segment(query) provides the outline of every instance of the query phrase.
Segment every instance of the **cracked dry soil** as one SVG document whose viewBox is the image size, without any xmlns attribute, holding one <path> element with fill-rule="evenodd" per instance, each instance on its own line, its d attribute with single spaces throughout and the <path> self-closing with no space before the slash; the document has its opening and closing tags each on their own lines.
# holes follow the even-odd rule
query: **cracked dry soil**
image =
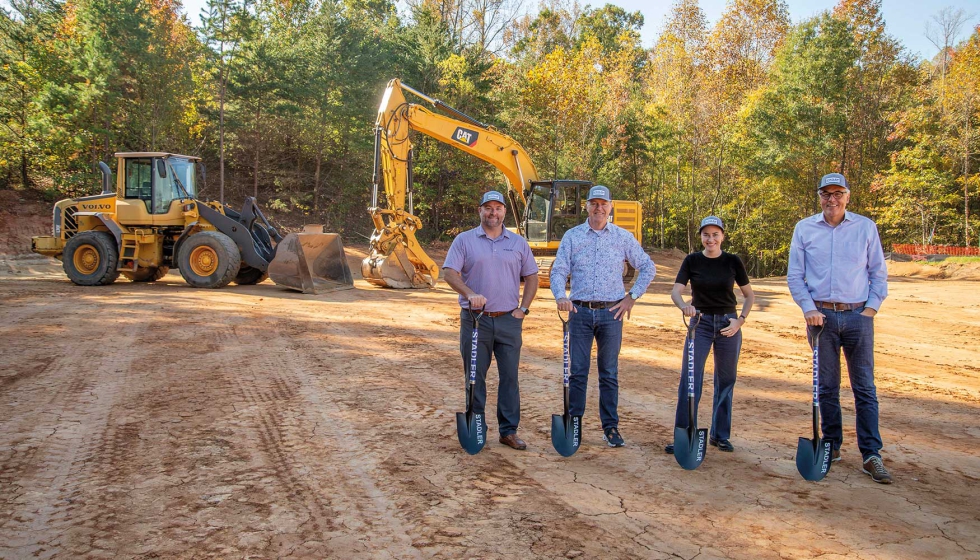
<svg viewBox="0 0 980 560">
<path fill-rule="evenodd" d="M 447 286 L 415 292 L 376 289 L 357 279 L 356 289 L 311 297 L 289 292 L 270 283 L 212 291 L 189 289 L 175 272 L 155 284 L 118 283 L 104 288 L 73 287 L 54 260 L 0 259 L 0 558 L 772 558 L 975 558 L 980 556 L 980 370 L 974 349 L 980 334 L 978 282 L 896 278 L 877 322 L 877 372 L 885 461 L 895 475 L 895 485 L 879 486 L 861 473 L 853 426 L 853 401 L 844 381 L 844 457 L 819 484 L 804 482 L 793 463 L 798 436 L 809 436 L 810 390 L 809 354 L 799 313 L 780 278 L 753 281 L 760 302 L 746 326 L 734 411 L 733 455 L 710 448 L 701 468 L 687 473 L 662 451 L 671 436 L 684 328 L 667 294 L 680 259 L 667 253 L 657 255 L 659 275 L 626 324 L 620 374 L 620 411 L 627 448 L 608 449 L 600 438 L 595 377 L 591 383 L 582 450 L 564 460 L 550 447 L 550 414 L 561 412 L 561 330 L 550 295 L 543 289 L 526 322 L 521 377 L 525 453 L 490 442 L 477 457 L 464 454 L 456 441 L 454 413 L 464 408 L 455 298 Z M 496 383 L 492 381 L 489 410 L 493 410 Z M 711 403 L 710 380 L 702 403 Z M 702 405 L 701 424 L 711 418 Z"/>
</svg>

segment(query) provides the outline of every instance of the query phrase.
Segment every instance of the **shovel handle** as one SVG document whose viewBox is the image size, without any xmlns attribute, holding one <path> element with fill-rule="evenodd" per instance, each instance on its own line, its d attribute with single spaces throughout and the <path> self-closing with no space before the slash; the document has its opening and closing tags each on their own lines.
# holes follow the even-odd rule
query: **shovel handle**
<svg viewBox="0 0 980 560">
<path fill-rule="evenodd" d="M 473 326 L 471 336 L 471 346 L 469 376 L 469 383 L 471 387 L 475 385 L 477 366 L 478 343 L 479 333 L 479 320 L 484 313 L 485 307 L 479 309 L 479 313 L 474 315 L 473 310 L 467 308 L 468 313 L 473 322 Z"/>
<path fill-rule="evenodd" d="M 822 326 L 819 328 L 807 328 L 807 337 L 812 349 L 812 389 L 813 391 L 812 402 L 815 409 L 819 403 L 818 391 L 819 381 L 819 342 L 820 336 L 824 327 Z"/>
<path fill-rule="evenodd" d="M 570 340 L 569 327 L 570 313 L 568 319 L 565 318 L 559 310 L 558 315 L 562 323 L 563 335 L 563 385 L 565 389 L 566 401 L 566 413 L 567 411 L 567 397 L 570 375 L 570 351 L 569 346 Z"/>
<path fill-rule="evenodd" d="M 682 314 L 682 319 L 688 332 L 686 343 L 686 357 L 688 373 L 688 396 L 690 400 L 695 396 L 693 371 L 694 367 L 694 341 L 696 332 L 696 328 L 700 321 L 701 317 L 701 313 L 699 313 L 689 321 Z"/>
</svg>

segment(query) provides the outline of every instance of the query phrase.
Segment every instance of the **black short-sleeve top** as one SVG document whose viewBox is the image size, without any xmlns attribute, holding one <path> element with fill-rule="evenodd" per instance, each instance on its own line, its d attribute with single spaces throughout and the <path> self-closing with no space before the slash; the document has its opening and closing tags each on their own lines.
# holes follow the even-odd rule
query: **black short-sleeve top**
<svg viewBox="0 0 980 560">
<path fill-rule="evenodd" d="M 749 284 L 749 279 L 741 259 L 736 255 L 722 251 L 720 256 L 712 258 L 707 257 L 701 252 L 692 253 L 686 256 L 679 270 L 675 282 L 684 285 L 690 282 L 693 296 L 692 304 L 699 312 L 707 314 L 726 314 L 735 312 L 737 300 L 733 290 L 736 282 L 740 287 Z"/>
</svg>

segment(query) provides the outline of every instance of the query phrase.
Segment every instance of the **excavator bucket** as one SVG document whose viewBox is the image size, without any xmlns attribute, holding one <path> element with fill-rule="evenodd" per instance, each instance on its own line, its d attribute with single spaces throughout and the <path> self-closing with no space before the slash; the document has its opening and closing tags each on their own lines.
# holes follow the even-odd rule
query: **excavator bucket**
<svg viewBox="0 0 980 560">
<path fill-rule="evenodd" d="M 416 289 L 433 287 L 438 277 L 438 270 L 435 264 L 423 254 L 427 262 L 417 259 L 418 263 L 414 262 L 406 248 L 400 243 L 391 245 L 391 252 L 386 256 L 378 254 L 374 252 L 362 261 L 362 274 L 369 283 L 384 287 L 400 289 Z M 431 267 L 426 266 L 431 263 Z"/>
<path fill-rule="evenodd" d="M 303 233 L 289 233 L 277 244 L 275 256 L 268 269 L 269 277 L 277 284 L 306 293 L 317 294 L 335 290 L 353 288 L 353 278 L 347 260 L 340 235 L 335 233 L 323 233 L 323 226 L 306 226 Z"/>
</svg>

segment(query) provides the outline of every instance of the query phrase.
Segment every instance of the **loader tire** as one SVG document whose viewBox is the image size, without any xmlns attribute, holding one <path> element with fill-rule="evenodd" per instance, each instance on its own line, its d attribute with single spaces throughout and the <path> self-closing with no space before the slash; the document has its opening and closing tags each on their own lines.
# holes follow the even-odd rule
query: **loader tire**
<svg viewBox="0 0 980 560">
<path fill-rule="evenodd" d="M 162 278 L 169 272 L 169 267 L 165 266 L 161 266 L 157 267 L 139 267 L 135 272 L 131 271 L 122 271 L 121 274 L 133 282 L 153 282 Z"/>
<path fill-rule="evenodd" d="M 178 257 L 178 268 L 185 281 L 193 287 L 214 289 L 226 286 L 238 275 L 241 265 L 241 257 L 239 249 L 233 240 L 220 232 L 210 231 L 202 231 L 187 238 L 181 245 Z"/>
<path fill-rule="evenodd" d="M 118 250 L 115 240 L 110 233 L 99 231 L 84 231 L 75 235 L 66 243 L 63 256 L 63 267 L 70 280 L 77 285 L 88 286 L 108 285 L 114 282 L 120 274 L 117 269 L 118 257 Z"/>
<path fill-rule="evenodd" d="M 268 274 L 258 269 L 243 264 L 240 270 L 234 281 L 238 285 L 253 285 L 261 282 L 268 278 Z"/>
</svg>

